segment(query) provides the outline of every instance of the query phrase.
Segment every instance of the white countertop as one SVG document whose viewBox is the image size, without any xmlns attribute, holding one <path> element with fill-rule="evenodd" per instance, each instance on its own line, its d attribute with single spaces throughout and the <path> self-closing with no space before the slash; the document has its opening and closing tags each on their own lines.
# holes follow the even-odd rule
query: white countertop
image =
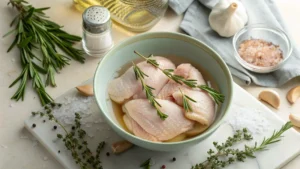
<svg viewBox="0 0 300 169">
<path fill-rule="evenodd" d="M 17 86 L 11 89 L 7 88 L 10 84 L 19 74 L 21 70 L 19 64 L 19 52 L 15 49 L 8 53 L 5 52 L 13 40 L 13 36 L 1 39 L 0 50 L 0 56 L 1 60 L 0 65 L 0 105 L 1 109 L 0 114 L 0 169 L 40 169 L 44 168 L 53 169 L 62 169 L 61 165 L 40 145 L 31 136 L 27 138 L 28 132 L 23 128 L 25 119 L 30 115 L 31 111 L 38 110 L 40 106 L 37 96 L 32 90 L 29 84 L 25 96 L 25 101 L 16 102 L 9 99 L 14 93 Z M 98 63 L 98 59 L 88 57 L 85 64 L 73 62 L 61 71 L 61 73 L 56 75 L 56 80 L 58 87 L 54 88 L 48 87 L 47 90 L 54 99 L 69 89 L 86 80 L 92 77 Z M 81 35 L 81 14 L 73 8 L 71 0 L 54 0 L 48 1 L 30 0 L 31 4 L 37 7 L 44 7 L 49 6 L 52 8 L 46 12 L 53 21 L 65 26 L 64 29 L 71 33 Z M 300 0 L 276 0 L 282 14 L 285 19 L 291 34 L 298 44 L 300 44 L 300 23 L 298 18 L 300 14 L 299 10 L 300 4 Z M 299 77 L 292 80 L 286 84 L 280 87 L 275 89 L 281 95 L 281 106 L 279 110 L 271 109 L 283 119 L 287 121 L 289 113 L 300 113 L 300 100 L 292 106 L 289 104 L 285 98 L 287 91 L 292 87 L 300 84 L 300 79 Z M 176 16 L 170 9 L 166 15 L 151 31 L 179 31 L 178 26 L 183 16 Z M 1 22 L 0 27 L 1 36 L 10 30 L 9 24 L 16 14 L 11 8 L 6 6 L 7 1 L 3 0 L 0 3 L 1 16 L 0 17 Z M 117 42 L 135 34 L 121 29 L 114 25 L 114 40 L 116 44 Z M 238 79 L 234 80 L 255 97 L 257 97 L 258 93 L 265 88 L 253 85 L 247 86 L 242 84 Z M 298 169 L 300 164 L 300 156 L 287 165 L 284 169 Z"/>
</svg>

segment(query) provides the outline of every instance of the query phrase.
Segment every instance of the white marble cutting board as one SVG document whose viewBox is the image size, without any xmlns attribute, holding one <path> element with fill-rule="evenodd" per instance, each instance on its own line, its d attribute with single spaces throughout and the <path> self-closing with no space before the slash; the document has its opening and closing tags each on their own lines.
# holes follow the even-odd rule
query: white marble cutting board
<svg viewBox="0 0 300 169">
<path fill-rule="evenodd" d="M 102 119 L 100 115 L 99 110 L 94 100 L 90 107 L 93 112 L 90 116 L 84 119 L 85 123 L 84 128 L 90 137 L 87 139 L 92 150 L 99 142 L 104 140 L 107 144 L 101 156 L 104 169 L 138 169 L 140 164 L 147 159 L 151 157 L 153 160 L 153 169 L 159 169 L 164 164 L 169 169 L 190 169 L 192 165 L 205 160 L 207 150 L 213 147 L 211 142 L 216 141 L 221 142 L 233 134 L 232 128 L 227 123 L 222 124 L 216 132 L 197 145 L 178 152 L 156 152 L 147 150 L 136 146 L 130 150 L 120 155 L 115 155 L 111 154 L 108 158 L 105 154 L 110 151 L 110 144 L 115 141 L 122 140 Z M 243 163 L 236 163 L 226 168 L 228 169 L 235 169 L 239 168 L 248 169 L 271 169 L 280 168 L 286 164 L 300 153 L 300 134 L 293 129 L 291 129 L 285 133 L 282 141 L 269 147 L 268 151 L 257 153 L 257 159 L 250 159 Z M 80 169 L 74 162 L 69 152 L 65 150 L 64 146 L 61 141 L 56 139 L 56 135 L 60 130 L 52 130 L 54 123 L 49 122 L 43 123 L 44 118 L 38 117 L 29 117 L 25 122 L 25 126 L 40 142 L 66 169 Z M 270 125 L 269 130 L 262 134 L 254 136 L 254 140 L 259 142 L 264 138 L 262 137 L 271 135 L 274 129 L 279 129 L 285 122 L 278 117 L 277 115 L 240 87 L 234 83 L 234 89 L 233 104 L 260 110 L 267 119 Z M 80 97 L 75 89 L 71 89 L 56 100 L 56 102 L 62 102 L 66 96 L 71 96 Z M 177 162 L 170 162 L 173 157 L 177 158 Z M 38 126 L 35 128 L 31 127 L 34 122 Z M 61 152 L 57 153 L 59 149 Z"/>
</svg>

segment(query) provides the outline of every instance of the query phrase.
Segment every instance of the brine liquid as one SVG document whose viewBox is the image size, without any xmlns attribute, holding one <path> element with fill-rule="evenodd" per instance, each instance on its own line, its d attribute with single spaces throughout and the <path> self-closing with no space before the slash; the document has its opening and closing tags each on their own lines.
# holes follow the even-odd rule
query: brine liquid
<svg viewBox="0 0 300 169">
<path fill-rule="evenodd" d="M 181 57 L 171 56 L 163 56 L 169 59 L 174 63 L 176 67 L 181 64 L 184 63 L 189 63 L 200 71 L 203 77 L 206 82 L 209 81 L 211 85 L 214 89 L 219 90 L 218 86 L 216 85 L 215 81 L 211 75 L 206 71 L 202 68 L 196 65 L 192 64 L 192 62 L 189 62 L 185 59 Z M 112 104 L 112 108 L 116 118 L 120 125 L 128 132 L 129 132 L 128 128 L 127 128 L 123 119 L 123 117 L 125 114 L 122 110 L 122 105 L 114 102 L 114 101 L 111 100 Z M 189 139 L 196 136 L 189 136 L 183 137 L 183 135 L 181 134 L 172 139 L 165 142 L 176 142 L 184 140 Z M 130 63 L 126 64 L 118 71 L 118 75 L 121 75 L 125 73 L 132 65 L 131 61 Z M 137 63 L 143 61 L 142 59 L 138 59 L 134 62 Z M 199 124 L 197 124 L 198 125 L 194 127 L 203 127 Z M 218 110 L 215 111 L 218 112 Z"/>
<path fill-rule="evenodd" d="M 108 8 L 111 14 L 112 19 L 123 26 L 130 30 L 135 31 L 145 31 L 149 29 L 157 23 L 164 14 L 166 10 L 168 5 L 167 0 L 74 0 L 75 7 L 79 10 L 82 11 L 90 6 L 95 5 L 99 5 Z"/>
</svg>

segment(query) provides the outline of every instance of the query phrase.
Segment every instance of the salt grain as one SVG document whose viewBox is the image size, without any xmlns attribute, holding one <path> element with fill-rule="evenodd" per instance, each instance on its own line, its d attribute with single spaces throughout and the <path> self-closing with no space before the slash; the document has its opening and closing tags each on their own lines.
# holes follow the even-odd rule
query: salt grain
<svg viewBox="0 0 300 169">
<path fill-rule="evenodd" d="M 32 147 L 36 147 L 38 145 L 38 141 L 33 141 L 32 143 Z"/>
<path fill-rule="evenodd" d="M 96 124 L 105 122 L 103 120 L 103 119 L 99 118 L 99 119 L 93 122 Z"/>
<path fill-rule="evenodd" d="M 7 149 L 8 147 L 4 145 L 0 145 L 0 147 L 4 148 L 2 149 Z"/>
<path fill-rule="evenodd" d="M 226 122 L 228 122 L 232 127 L 234 131 L 237 130 L 242 130 L 243 128 L 247 128 L 249 132 L 250 132 L 253 134 L 260 134 L 268 130 L 268 129 L 270 125 L 266 118 L 264 117 L 263 112 L 262 112 L 259 110 L 248 108 L 243 107 L 235 105 L 233 105 L 231 109 L 232 112 L 231 113 L 227 118 Z"/>
<path fill-rule="evenodd" d="M 46 156 L 42 159 L 45 161 L 49 160 L 48 159 L 48 157 Z"/>
<path fill-rule="evenodd" d="M 13 107 L 15 106 L 11 103 L 10 102 L 9 107 L 13 108 L 11 107 Z"/>
<path fill-rule="evenodd" d="M 93 134 L 89 134 L 87 135 L 91 138 L 94 138 L 94 135 Z"/>
<path fill-rule="evenodd" d="M 92 124 L 88 124 L 88 123 L 84 126 L 87 128 L 93 127 L 92 126 Z"/>
<path fill-rule="evenodd" d="M 82 118 L 88 117 L 89 116 L 93 113 L 90 109 L 91 104 L 95 103 L 95 101 L 94 97 L 76 96 L 77 97 L 67 96 L 65 98 L 64 96 L 63 106 L 59 108 L 55 108 L 53 111 L 54 116 L 59 120 L 65 123 L 66 124 L 73 124 L 74 122 L 75 116 L 74 112 L 78 112 Z M 82 122 L 82 124 L 85 124 L 85 122 Z"/>
<path fill-rule="evenodd" d="M 28 139 L 28 136 L 24 135 L 22 135 L 21 134 L 20 139 Z"/>
</svg>

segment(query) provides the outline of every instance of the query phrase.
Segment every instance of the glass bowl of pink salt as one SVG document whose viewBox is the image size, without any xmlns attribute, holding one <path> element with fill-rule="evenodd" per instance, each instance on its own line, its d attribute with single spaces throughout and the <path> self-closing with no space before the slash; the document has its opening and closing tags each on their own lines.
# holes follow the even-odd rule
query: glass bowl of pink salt
<svg viewBox="0 0 300 169">
<path fill-rule="evenodd" d="M 292 52 L 292 48 L 290 40 L 284 31 L 278 28 L 272 28 L 265 25 L 258 24 L 254 25 L 247 26 L 235 34 L 233 41 L 234 55 L 237 61 L 245 68 L 253 72 L 260 73 L 267 73 L 272 72 L 278 69 L 287 61 L 290 56 Z"/>
</svg>

